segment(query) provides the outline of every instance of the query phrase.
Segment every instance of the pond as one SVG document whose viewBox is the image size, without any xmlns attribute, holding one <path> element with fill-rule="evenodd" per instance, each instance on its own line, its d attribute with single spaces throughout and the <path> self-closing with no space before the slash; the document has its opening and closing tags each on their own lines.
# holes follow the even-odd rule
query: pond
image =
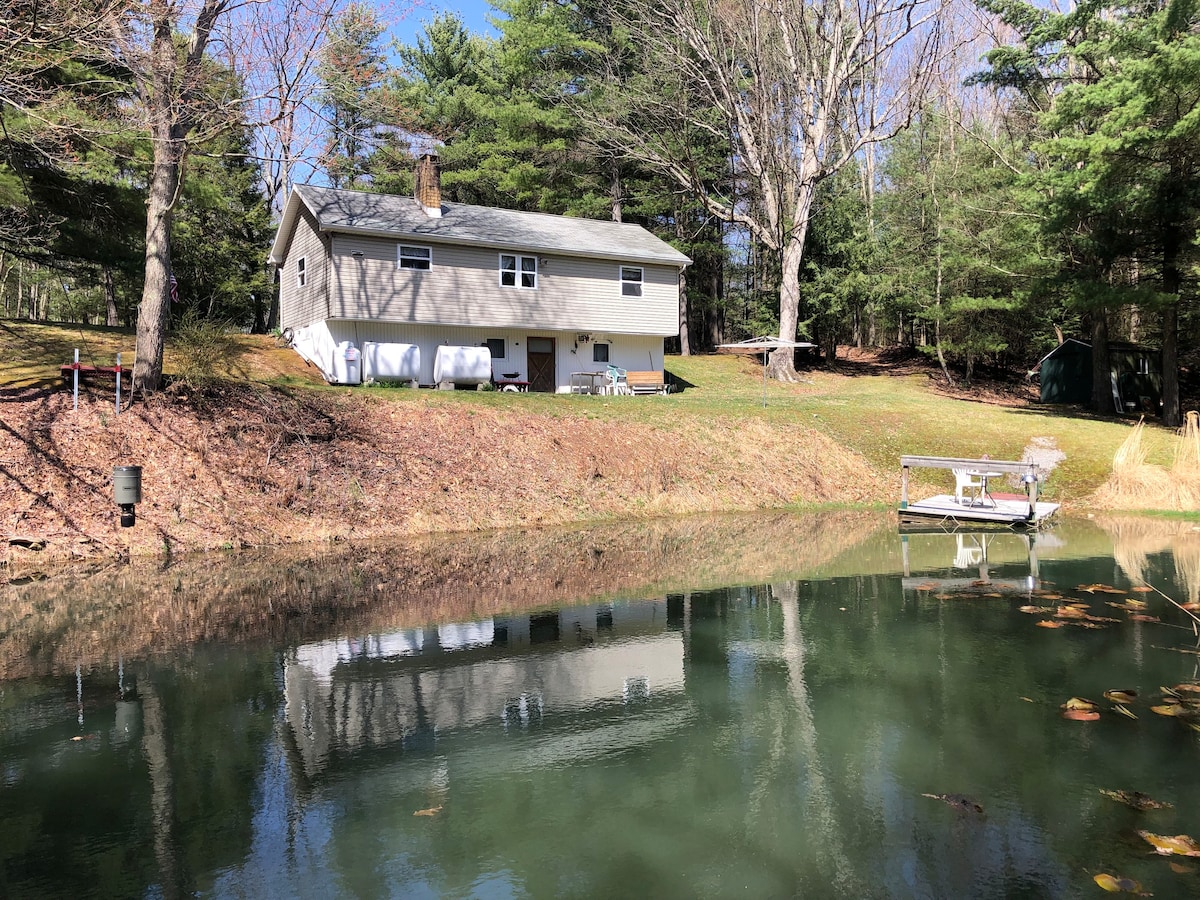
<svg viewBox="0 0 1200 900">
<path fill-rule="evenodd" d="M 1188 606 L 1200 599 L 1200 530 L 1188 522 L 1066 520 L 1042 534 L 905 534 L 874 513 L 719 518 L 433 539 L 394 546 L 179 561 L 162 570 L 142 566 L 17 584 L 0 595 L 0 896 L 25 897 L 728 897 L 1083 897 L 1101 894 L 1096 877 L 1163 897 L 1200 895 L 1200 859 L 1155 853 L 1145 835 L 1200 835 L 1200 737 L 1189 714 L 1200 658 Z M 1063 710 L 1071 697 L 1094 701 L 1092 708 Z"/>
</svg>

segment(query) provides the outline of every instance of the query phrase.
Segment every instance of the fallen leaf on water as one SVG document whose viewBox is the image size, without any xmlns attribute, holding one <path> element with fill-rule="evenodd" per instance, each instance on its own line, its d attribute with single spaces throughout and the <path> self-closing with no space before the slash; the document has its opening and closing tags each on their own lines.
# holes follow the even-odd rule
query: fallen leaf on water
<svg viewBox="0 0 1200 900">
<path fill-rule="evenodd" d="M 1092 710 L 1074 709 L 1065 709 L 1062 714 L 1063 718 L 1075 721 L 1094 721 L 1100 719 L 1100 713 Z"/>
<path fill-rule="evenodd" d="M 1059 628 L 1063 627 L 1063 623 L 1051 620 L 1042 620 L 1035 624 L 1039 627 L 1048 628 Z"/>
<path fill-rule="evenodd" d="M 1038 614 L 1052 612 L 1054 608 L 1041 606 L 1026 605 L 1018 608 L 1018 611 L 1024 613 Z"/>
<path fill-rule="evenodd" d="M 1132 689 L 1112 689 L 1104 692 L 1103 696 L 1107 699 L 1115 703 L 1126 704 L 1134 702 L 1137 696 L 1137 691 Z"/>
<path fill-rule="evenodd" d="M 1084 610 L 1071 606 L 1061 606 L 1056 609 L 1055 614 L 1056 618 L 1083 618 L 1086 614 Z"/>
<path fill-rule="evenodd" d="M 1072 710 L 1094 711 L 1099 707 L 1096 703 L 1084 698 L 1072 697 L 1065 703 L 1061 705 L 1061 709 Z"/>
<path fill-rule="evenodd" d="M 923 793 L 922 796 L 933 799 L 936 799 L 946 803 L 962 812 L 970 812 L 982 814 L 984 811 L 983 807 L 975 800 L 965 795 L 959 794 L 937 794 Z"/>
<path fill-rule="evenodd" d="M 1144 586 L 1135 586 L 1130 589 L 1132 592 L 1145 593 L 1154 591 L 1154 587 L 1142 585 Z"/>
<path fill-rule="evenodd" d="M 1196 612 L 1200 611 L 1200 602 L 1190 602 L 1181 604 L 1181 608 L 1186 611 L 1192 612 Z"/>
<path fill-rule="evenodd" d="M 1132 719 L 1137 720 L 1138 716 L 1126 707 L 1121 705 L 1118 705 L 1111 708 L 1116 712 Z"/>
<path fill-rule="evenodd" d="M 74 742 L 75 741 L 82 741 L 84 737 L 80 736 L 75 736 L 70 739 Z"/>
<path fill-rule="evenodd" d="M 1194 857 L 1200 857 L 1200 846 L 1194 839 L 1187 835 L 1168 836 L 1155 834 L 1147 831 L 1137 831 L 1138 835 L 1154 846 L 1156 852 L 1165 855 L 1173 854 Z"/>
<path fill-rule="evenodd" d="M 1190 683 L 1183 683 L 1175 686 L 1172 690 L 1177 693 L 1189 692 L 1194 693 L 1200 693 L 1200 684 Z"/>
<path fill-rule="evenodd" d="M 1139 791 L 1112 790 L 1100 789 L 1101 794 L 1138 810 L 1169 809 L 1173 808 L 1173 804 L 1155 800 L 1149 796 Z"/>
<path fill-rule="evenodd" d="M 954 595 L 943 593 L 939 593 L 934 595 L 934 599 L 943 600 L 947 600 L 954 599 Z"/>
<path fill-rule="evenodd" d="M 941 585 L 935 582 L 933 583 L 923 583 L 916 586 L 916 590 L 925 592 L 933 590 Z"/>
<path fill-rule="evenodd" d="M 1001 593 L 997 592 L 990 592 L 982 595 L 987 598 L 1002 598 L 1005 596 Z"/>
<path fill-rule="evenodd" d="M 1172 871 L 1178 874 L 1194 874 L 1198 869 L 1194 866 L 1172 861 L 1169 865 Z"/>
<path fill-rule="evenodd" d="M 1145 602 L 1132 599 L 1127 599 L 1120 603 L 1113 601 L 1106 601 L 1107 605 L 1124 611 L 1139 612 L 1144 610 L 1149 606 Z"/>
<path fill-rule="evenodd" d="M 1022 696 L 1018 699 L 1020 699 L 1027 702 L 1033 703 L 1037 702 L 1031 698 L 1023 696 Z"/>
<path fill-rule="evenodd" d="M 1163 716 L 1172 717 L 1183 715 L 1186 709 L 1179 705 L 1159 705 L 1151 707 L 1151 711 Z"/>
<path fill-rule="evenodd" d="M 1174 689 L 1163 686 L 1160 685 L 1160 690 L 1166 697 L 1175 698 L 1176 700 L 1180 699 L 1179 694 Z"/>
<path fill-rule="evenodd" d="M 1144 891 L 1140 883 L 1130 878 L 1104 873 L 1100 873 L 1094 876 L 1094 882 L 1108 892 L 1123 892 L 1130 893 L 1140 896 L 1153 896 Z"/>
<path fill-rule="evenodd" d="M 435 815 L 443 809 L 442 805 L 439 806 L 418 810 L 413 813 L 414 816 L 423 816 L 430 817 Z"/>
<path fill-rule="evenodd" d="M 1134 614 L 1129 617 L 1131 621 L 1151 623 L 1160 623 L 1161 619 L 1155 616 L 1140 614 Z"/>
</svg>

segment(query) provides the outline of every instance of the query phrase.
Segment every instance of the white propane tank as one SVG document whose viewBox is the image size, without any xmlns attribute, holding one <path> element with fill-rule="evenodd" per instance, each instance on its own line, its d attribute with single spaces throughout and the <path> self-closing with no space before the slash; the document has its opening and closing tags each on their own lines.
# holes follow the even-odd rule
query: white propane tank
<svg viewBox="0 0 1200 900">
<path fill-rule="evenodd" d="M 457 384 L 485 384 L 491 381 L 491 355 L 488 347 L 439 346 L 435 356 L 433 372 L 434 382 L 438 384 L 445 382 Z"/>
<path fill-rule="evenodd" d="M 415 381 L 419 378 L 420 366 L 420 350 L 417 345 L 404 343 L 364 342 L 362 355 L 363 359 L 362 372 L 364 380 L 385 381 Z"/>
<path fill-rule="evenodd" d="M 361 383 L 361 354 L 354 342 L 350 341 L 343 341 L 337 344 L 333 358 L 330 382 L 335 384 L 356 385 Z"/>
</svg>

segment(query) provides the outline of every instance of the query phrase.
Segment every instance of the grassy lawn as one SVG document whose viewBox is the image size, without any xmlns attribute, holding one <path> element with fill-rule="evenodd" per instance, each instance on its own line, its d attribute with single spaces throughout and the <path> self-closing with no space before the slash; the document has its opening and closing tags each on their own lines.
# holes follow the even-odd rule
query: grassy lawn
<svg viewBox="0 0 1200 900">
<path fill-rule="evenodd" d="M 667 359 L 666 368 L 687 387 L 669 397 L 602 397 L 364 387 L 355 390 L 377 402 L 435 404 L 449 408 L 518 410 L 556 417 L 583 417 L 605 421 L 637 423 L 670 432 L 709 428 L 805 424 L 829 435 L 842 446 L 860 453 L 883 475 L 896 474 L 898 492 L 900 454 L 1017 459 L 1033 437 L 1051 438 L 1067 458 L 1046 487 L 1049 498 L 1080 501 L 1108 477 L 1114 452 L 1130 432 L 1131 422 L 1080 416 L 1077 411 L 1056 407 L 1011 407 L 951 398 L 934 391 L 926 375 L 849 375 L 819 370 L 805 374 L 803 383 L 789 385 L 769 381 L 764 388 L 760 367 L 753 358 L 718 355 Z M 135 340 L 132 332 L 116 329 L 61 327 L 0 321 L 0 385 L 12 388 L 49 387 L 62 384 L 57 367 L 71 361 L 73 348 L 80 347 L 82 362 L 111 366 L 119 350 L 124 364 L 132 367 Z M 262 336 L 236 335 L 217 368 L 223 377 L 283 387 L 345 391 L 328 385 L 293 352 Z M 1170 465 L 1174 433 L 1155 425 L 1148 428 L 1145 438 L 1149 462 Z M 180 348 L 168 346 L 163 367 L 167 373 L 178 372 Z M 945 488 L 930 472 L 926 486 Z"/>
</svg>

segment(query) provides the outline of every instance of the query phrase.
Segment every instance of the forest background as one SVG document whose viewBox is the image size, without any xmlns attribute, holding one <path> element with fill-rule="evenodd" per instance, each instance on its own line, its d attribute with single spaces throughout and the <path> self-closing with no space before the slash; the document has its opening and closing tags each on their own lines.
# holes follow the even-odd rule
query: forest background
<svg viewBox="0 0 1200 900">
<path fill-rule="evenodd" d="M 0 0 L 0 301 L 5 317 L 137 327 L 136 388 L 160 388 L 164 334 L 184 322 L 263 333 L 276 327 L 275 278 L 265 260 L 276 216 L 292 184 L 307 181 L 360 190 L 411 193 L 414 156 L 432 149 L 440 155 L 446 201 L 638 222 L 693 258 L 681 285 L 680 332 L 670 349 L 686 354 L 766 332 L 814 341 L 831 360 L 839 345 L 916 348 L 936 359 L 947 381 L 969 384 L 982 372 L 1023 375 L 1066 336 L 1094 345 L 1095 409 L 1110 409 L 1105 347 L 1118 339 L 1157 347 L 1163 357 L 1163 423 L 1180 425 L 1180 379 L 1198 370 L 1197 231 L 1200 209 L 1200 14 L 1196 0 L 1141 2 L 1086 1 L 1065 9 L 1013 0 L 823 0 L 646 0 L 497 0 L 488 34 L 475 33 L 453 12 L 431 18 L 410 43 L 388 41 L 389 27 L 410 11 L 344 0 L 84 0 Z M 791 358 L 772 360 L 775 377 L 791 378 Z"/>
</svg>

